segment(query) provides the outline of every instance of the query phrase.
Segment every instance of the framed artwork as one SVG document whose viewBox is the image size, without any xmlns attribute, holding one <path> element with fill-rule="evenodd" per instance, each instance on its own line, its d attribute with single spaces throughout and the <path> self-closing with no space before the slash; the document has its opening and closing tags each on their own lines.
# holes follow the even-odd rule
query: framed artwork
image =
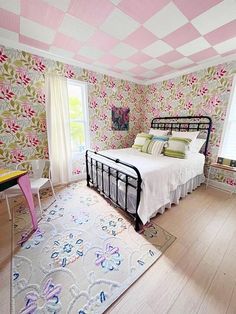
<svg viewBox="0 0 236 314">
<path fill-rule="evenodd" d="M 112 107 L 112 130 L 123 131 L 128 131 L 129 129 L 129 115 L 130 109 L 127 107 L 119 108 L 121 107 Z"/>
</svg>

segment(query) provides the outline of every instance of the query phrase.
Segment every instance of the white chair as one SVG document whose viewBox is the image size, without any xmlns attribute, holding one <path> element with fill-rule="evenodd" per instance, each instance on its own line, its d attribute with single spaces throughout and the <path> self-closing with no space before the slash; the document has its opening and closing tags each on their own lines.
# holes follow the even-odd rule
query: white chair
<svg viewBox="0 0 236 314">
<path fill-rule="evenodd" d="M 54 197 L 56 200 L 56 197 L 52 183 L 51 178 L 50 165 L 50 161 L 48 160 L 28 160 L 30 161 L 25 161 L 18 164 L 16 168 L 18 170 L 28 170 L 28 173 L 30 178 L 31 188 L 32 194 L 37 194 L 40 211 L 40 212 L 42 216 L 42 209 L 39 190 L 48 182 L 49 182 Z M 20 187 L 17 185 L 8 189 L 7 189 L 3 192 L 5 196 L 7 206 L 10 220 L 12 219 L 11 214 L 8 198 L 16 195 L 21 194 L 21 192 Z M 45 169 L 47 169 L 47 177 L 43 177 L 43 174 Z"/>
</svg>

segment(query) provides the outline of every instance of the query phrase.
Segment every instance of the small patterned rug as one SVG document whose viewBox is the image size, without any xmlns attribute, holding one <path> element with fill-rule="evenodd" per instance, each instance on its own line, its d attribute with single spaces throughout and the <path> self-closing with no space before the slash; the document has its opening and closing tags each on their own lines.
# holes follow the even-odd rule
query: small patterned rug
<svg viewBox="0 0 236 314">
<path fill-rule="evenodd" d="M 38 313 L 76 313 L 80 314 L 97 313 L 102 313 L 135 281 L 153 264 L 174 241 L 175 237 L 157 225 L 152 223 L 145 227 L 142 234 L 136 233 L 130 221 L 93 190 L 86 187 L 85 182 L 80 182 L 57 190 L 57 200 L 50 205 L 51 198 L 47 191 L 43 194 L 43 204 L 49 207 L 45 210 L 37 231 L 26 241 L 22 242 L 30 225 L 28 212 L 25 208 L 22 198 L 15 199 L 13 205 L 15 214 L 14 221 L 14 236 L 15 254 L 13 258 L 13 298 L 12 303 L 13 313 L 29 314 Z"/>
</svg>

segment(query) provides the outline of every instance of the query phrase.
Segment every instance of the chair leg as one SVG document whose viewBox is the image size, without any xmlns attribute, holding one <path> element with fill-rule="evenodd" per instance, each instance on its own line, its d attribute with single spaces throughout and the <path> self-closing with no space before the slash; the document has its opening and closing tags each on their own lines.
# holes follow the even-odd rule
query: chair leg
<svg viewBox="0 0 236 314">
<path fill-rule="evenodd" d="M 38 201 L 40 210 L 41 218 L 42 216 L 42 207 L 40 198 L 40 194 L 38 190 L 37 197 L 38 195 Z"/>
<path fill-rule="evenodd" d="M 9 218 L 9 220 L 12 220 L 12 216 L 10 207 L 8 198 L 7 194 L 5 194 L 5 198 L 7 206 Z"/>
<path fill-rule="evenodd" d="M 57 200 L 56 195 L 54 191 L 53 185 L 51 180 L 49 179 L 50 184 L 53 195 L 56 201 L 56 198 Z"/>
</svg>

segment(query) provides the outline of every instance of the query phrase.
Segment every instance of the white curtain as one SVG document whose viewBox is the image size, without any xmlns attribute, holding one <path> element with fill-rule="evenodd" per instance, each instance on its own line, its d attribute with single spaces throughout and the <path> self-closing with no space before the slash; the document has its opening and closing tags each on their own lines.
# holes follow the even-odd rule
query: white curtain
<svg viewBox="0 0 236 314">
<path fill-rule="evenodd" d="M 69 107 L 67 79 L 53 75 L 47 75 L 46 78 L 46 109 L 47 129 L 48 137 L 49 155 L 51 166 L 51 170 L 52 180 L 54 184 L 65 184 L 70 182 L 72 177 L 72 162 L 70 136 L 69 113 Z"/>
</svg>

